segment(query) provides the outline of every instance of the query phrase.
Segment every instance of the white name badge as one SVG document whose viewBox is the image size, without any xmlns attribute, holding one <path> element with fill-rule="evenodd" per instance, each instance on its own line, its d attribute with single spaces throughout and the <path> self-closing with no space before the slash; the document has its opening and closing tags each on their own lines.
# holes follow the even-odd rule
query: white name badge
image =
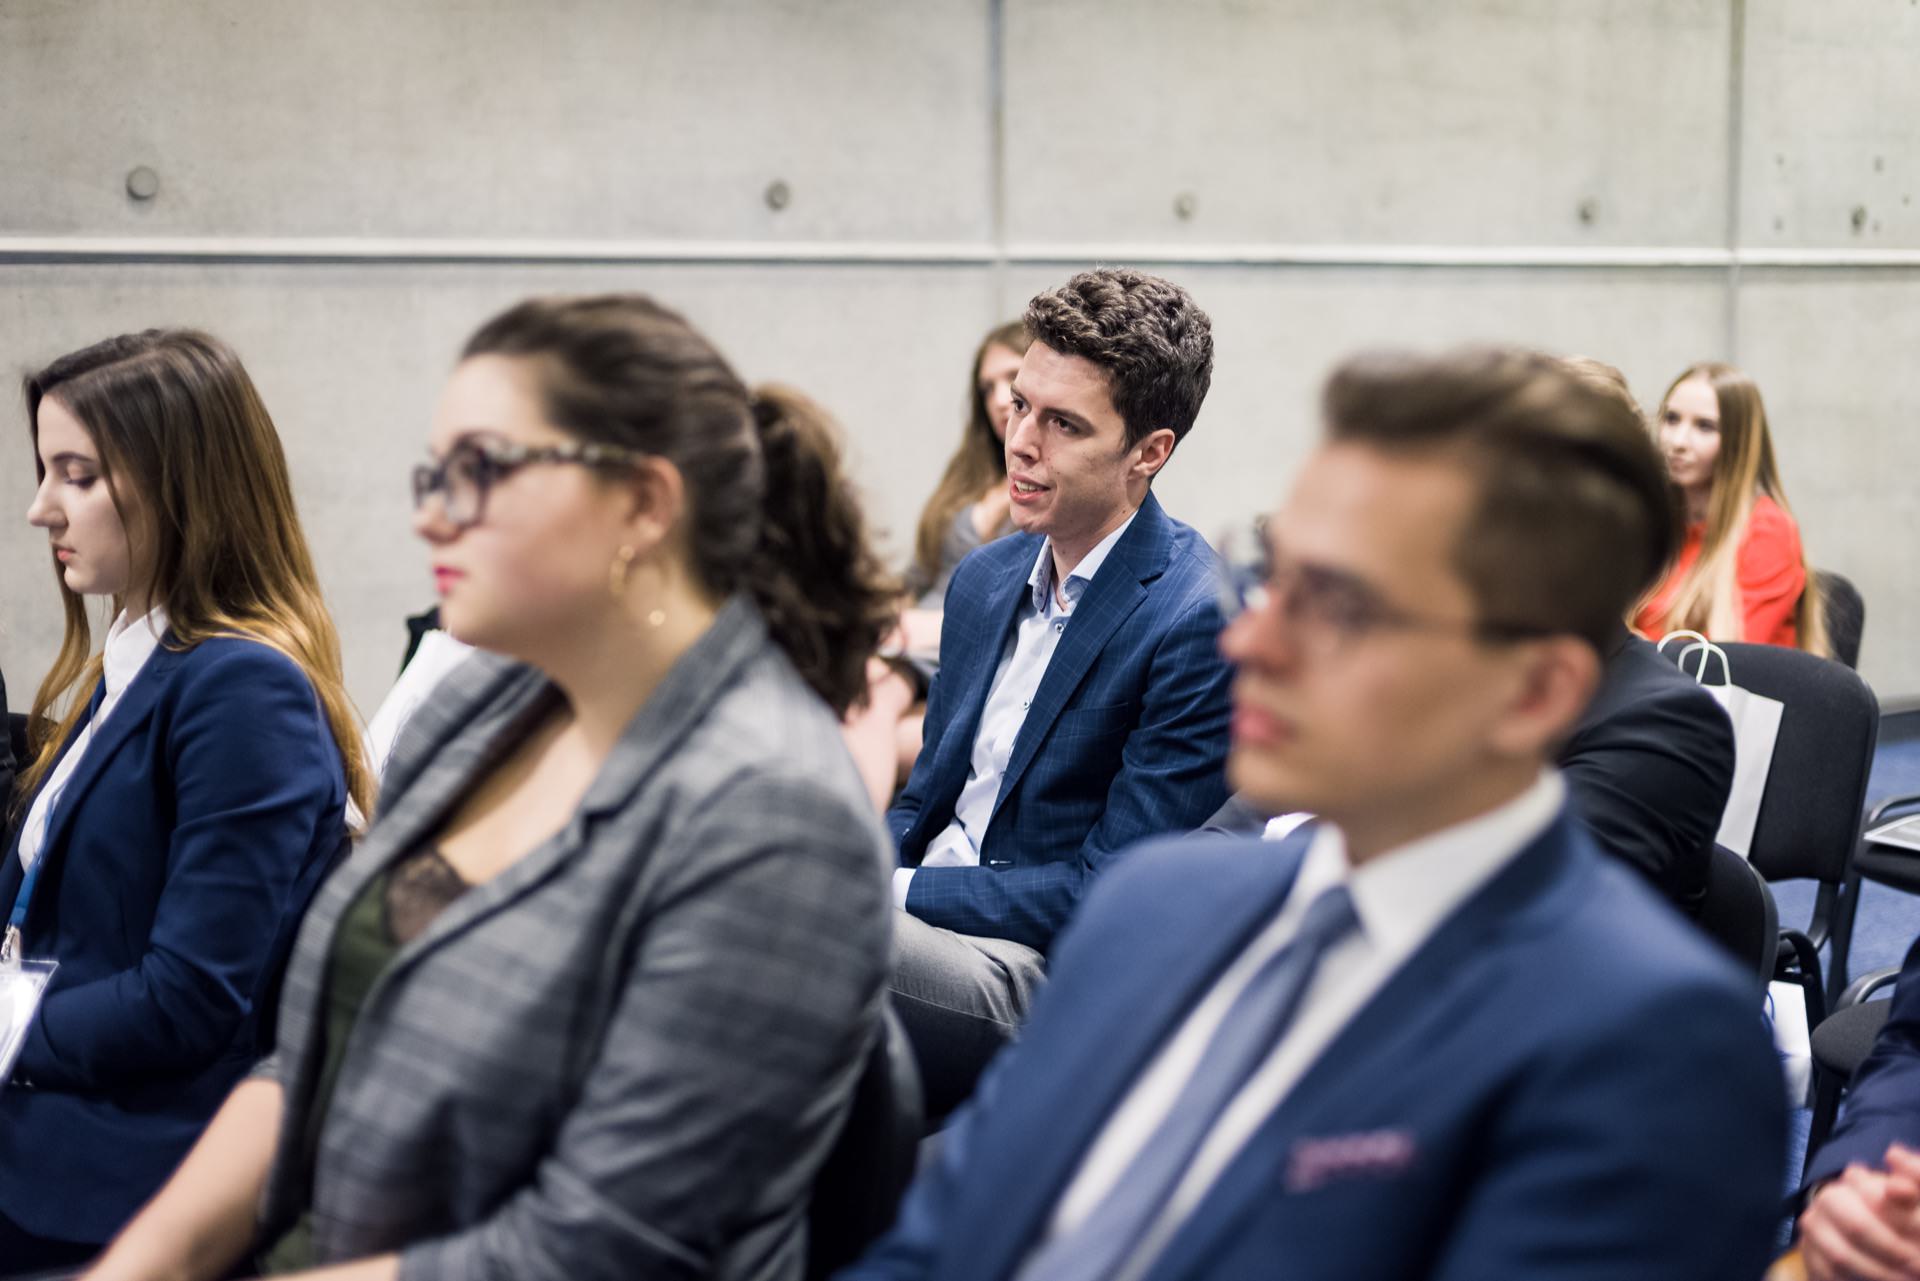
<svg viewBox="0 0 1920 1281">
<path fill-rule="evenodd" d="M 0 963 L 0 1085 L 8 1081 L 51 977 L 58 966 L 58 962 L 26 960 Z"/>
</svg>

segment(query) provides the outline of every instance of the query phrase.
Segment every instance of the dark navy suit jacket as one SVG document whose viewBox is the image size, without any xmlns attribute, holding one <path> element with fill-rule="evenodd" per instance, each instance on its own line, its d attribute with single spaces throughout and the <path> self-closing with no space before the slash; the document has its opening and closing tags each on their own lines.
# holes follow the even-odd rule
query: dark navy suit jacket
<svg viewBox="0 0 1920 1281">
<path fill-rule="evenodd" d="M 1567 782 L 1570 804 L 1603 849 L 1639 870 L 1655 888 L 1689 916 L 1697 916 L 1704 897 L 1713 844 L 1731 788 L 1734 765 L 1734 734 L 1724 709 L 1702 686 L 1660 655 L 1654 645 L 1622 628 L 1606 655 L 1599 689 L 1557 755 L 1556 764 Z M 1208 832 L 1259 834 L 1271 815 L 1236 793 L 1202 828 Z"/>
<path fill-rule="evenodd" d="M 1564 815 L 1447 919 L 1332 1041 L 1227 1168 L 1146 1273 L 1147 1281 L 1347 1281 L 1357 1278 L 1751 1281 L 1766 1265 L 1784 1169 L 1786 1115 L 1780 1074 L 1751 981 Z M 991 1281 L 1012 1276 L 1041 1236 L 1086 1151 L 1154 1054 L 1288 895 L 1308 837 L 1273 843 L 1234 837 L 1187 837 L 1135 853 L 1094 891 L 1055 949 L 1050 980 L 1021 1039 L 999 1057 L 904 1204 L 893 1231 L 842 1281 Z"/>
<path fill-rule="evenodd" d="M 1809 1157 L 1803 1180 L 1806 1187 L 1842 1173 L 1850 1163 L 1858 1162 L 1872 1168 L 1884 1168 L 1886 1148 L 1893 1142 L 1920 1149 L 1920 942 L 1918 938 L 1907 954 L 1890 1003 L 1888 1016 L 1875 1041 L 1870 1055 L 1856 1071 L 1841 1118 L 1826 1143 Z"/>
<path fill-rule="evenodd" d="M 1659 653 L 1653 644 L 1622 629 L 1605 660 L 1600 687 L 1557 758 L 1575 807 L 1602 848 L 1638 869 L 1658 890 L 1689 916 L 1696 916 L 1705 894 L 1712 847 L 1733 782 L 1734 736 L 1725 711 L 1706 690 Z"/>
<path fill-rule="evenodd" d="M 340 756 L 308 677 L 291 659 L 257 642 L 220 637 L 177 651 L 169 638 L 148 659 L 92 740 L 50 817 L 41 871 L 23 934 L 23 955 L 60 962 L 7 1089 L 0 1091 L 0 1212 L 36 1234 L 80 1242 L 104 1241 L 159 1187 L 263 1048 L 255 1013 L 315 884 L 344 848 L 346 792 Z M 12 910 L 22 879 L 15 835 L 0 866 L 0 913 Z"/>
<path fill-rule="evenodd" d="M 1192 529 L 1169 518 L 1151 492 L 1075 606 L 1014 744 L 984 840 L 979 867 L 921 868 L 912 879 L 906 910 L 931 924 L 968 934 L 1010 939 L 1043 950 L 1070 914 L 1084 888 L 1121 850 L 1145 837 L 1193 829 L 1224 801 L 1231 670 L 1217 650 L 1222 621 L 1213 552 Z M 924 748 L 887 821 L 904 866 L 917 866 L 931 840 L 952 822 L 993 678 L 1017 624 L 1044 537 L 1030 534 L 1005 537 L 970 553 L 953 575 L 946 598 L 940 666 L 928 696 Z"/>
</svg>

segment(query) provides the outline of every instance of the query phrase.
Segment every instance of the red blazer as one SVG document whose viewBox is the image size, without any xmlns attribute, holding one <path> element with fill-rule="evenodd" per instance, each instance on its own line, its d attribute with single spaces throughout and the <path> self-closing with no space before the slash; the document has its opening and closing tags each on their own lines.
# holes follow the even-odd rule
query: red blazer
<svg viewBox="0 0 1920 1281">
<path fill-rule="evenodd" d="M 1741 634 L 1714 639 L 1793 646 L 1797 644 L 1795 615 L 1806 581 L 1805 560 L 1795 519 L 1765 494 L 1756 498 L 1737 557 L 1736 574 L 1743 623 Z M 1692 523 L 1687 526 L 1685 540 L 1666 578 L 1634 618 L 1634 629 L 1656 640 L 1680 625 L 1668 616 L 1677 588 L 1701 555 L 1704 523 Z"/>
</svg>

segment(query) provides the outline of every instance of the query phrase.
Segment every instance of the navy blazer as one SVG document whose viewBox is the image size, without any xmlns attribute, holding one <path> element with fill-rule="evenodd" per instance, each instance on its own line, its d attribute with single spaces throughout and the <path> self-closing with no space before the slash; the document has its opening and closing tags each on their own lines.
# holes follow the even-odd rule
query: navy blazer
<svg viewBox="0 0 1920 1281">
<path fill-rule="evenodd" d="M 1712 848 L 1731 788 L 1734 765 L 1734 736 L 1725 710 L 1702 686 L 1660 655 L 1654 645 L 1622 628 L 1605 658 L 1600 686 L 1555 759 L 1567 783 L 1570 804 L 1602 849 L 1636 868 L 1655 888 L 1687 915 L 1696 918 L 1704 898 Z M 1201 828 L 1207 832 L 1259 834 L 1271 815 L 1236 793 Z"/>
<path fill-rule="evenodd" d="M 1145 837 L 1192 829 L 1224 801 L 1231 669 L 1217 650 L 1221 623 L 1214 553 L 1192 529 L 1170 518 L 1150 493 L 1074 608 L 1014 744 L 983 843 L 980 866 L 923 868 L 913 876 L 906 910 L 931 924 L 963 933 L 1014 940 L 1044 951 L 1087 884 L 1125 848 Z M 931 840 L 948 826 L 969 772 L 974 741 L 995 673 L 1014 633 L 1044 537 L 1028 534 L 1004 537 L 971 553 L 956 570 L 947 593 L 939 665 L 927 699 L 924 748 L 886 821 L 904 866 L 917 866 Z"/>
<path fill-rule="evenodd" d="M 83 1243 L 107 1240 L 165 1180 L 263 1047 L 255 1011 L 312 890 L 344 847 L 346 790 L 341 759 L 313 687 L 298 664 L 265 644 L 234 638 L 212 638 L 178 651 L 169 636 L 152 654 L 97 732 L 50 816 L 41 872 L 23 933 L 23 955 L 60 962 L 7 1089 L 0 1091 L 0 1212 L 36 1234 Z M 22 881 L 16 834 L 0 867 L 0 910 L 11 910 Z"/>
<path fill-rule="evenodd" d="M 1636 868 L 1661 893 L 1688 915 L 1696 917 L 1705 894 L 1712 849 L 1732 785 L 1735 757 L 1732 727 L 1724 710 L 1709 692 L 1659 653 L 1652 643 L 1621 628 L 1605 661 L 1600 686 L 1557 758 L 1575 807 L 1602 848 Z"/>
<path fill-rule="evenodd" d="M 1803 1176 L 1804 1187 L 1841 1174 L 1849 1164 L 1857 1162 L 1875 1169 L 1884 1168 L 1886 1148 L 1893 1142 L 1920 1149 L 1920 939 L 1916 939 L 1906 956 L 1888 1008 L 1888 1016 L 1874 1042 L 1870 1055 L 1856 1070 L 1841 1117 L 1825 1144 L 1809 1157 Z"/>
<path fill-rule="evenodd" d="M 1452 914 L 1341 1030 L 1227 1168 L 1146 1273 L 1146 1281 L 1388 1278 L 1751 1281 L 1766 1265 L 1785 1163 L 1786 1115 L 1781 1078 L 1750 980 L 1622 866 L 1604 857 L 1565 814 Z M 1057 947 L 1050 980 L 1021 1039 L 999 1057 L 904 1204 L 893 1232 L 843 1278 L 991 1281 L 1013 1275 L 1042 1234 L 1091 1143 L 1158 1049 L 1288 896 L 1308 837 L 1279 842 L 1194 836 L 1138 852 L 1096 889 Z"/>
</svg>

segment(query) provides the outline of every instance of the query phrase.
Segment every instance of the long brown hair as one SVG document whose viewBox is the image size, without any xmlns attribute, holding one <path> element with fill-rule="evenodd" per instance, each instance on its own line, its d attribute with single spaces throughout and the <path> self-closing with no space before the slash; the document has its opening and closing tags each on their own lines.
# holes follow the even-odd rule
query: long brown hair
<svg viewBox="0 0 1920 1281">
<path fill-rule="evenodd" d="M 24 390 L 39 479 L 45 478 L 37 447 L 40 405 L 51 396 L 84 426 L 100 456 L 100 474 L 125 525 L 140 569 L 149 577 L 151 602 L 165 607 L 174 643 L 185 649 L 212 637 L 237 636 L 267 644 L 300 665 L 315 689 L 342 759 L 349 795 L 364 814 L 372 811 L 374 786 L 354 711 L 345 689 L 338 636 L 325 606 L 296 509 L 280 437 L 236 353 L 214 337 L 191 330 L 152 330 L 114 337 L 60 358 L 25 379 Z M 83 598 L 67 587 L 55 562 L 66 621 L 61 647 L 32 704 L 28 765 L 14 794 L 23 800 L 45 779 L 63 743 L 84 716 L 102 673 Z"/>
<path fill-rule="evenodd" d="M 686 485 L 692 572 L 715 597 L 745 590 L 803 679 L 840 715 L 866 695 L 865 664 L 892 623 L 897 587 L 869 547 L 861 508 L 841 469 L 837 430 L 824 410 L 793 389 L 768 385 L 751 394 L 718 352 L 685 319 L 640 294 L 527 300 L 487 322 L 467 343 L 462 358 L 492 355 L 525 358 L 533 364 L 547 420 L 581 440 L 665 458 L 679 470 Z"/>
<path fill-rule="evenodd" d="M 1668 611 L 1671 627 L 1691 629 L 1718 639 L 1740 636 L 1742 609 L 1736 566 L 1757 495 L 1764 494 L 1791 517 L 1791 511 L 1779 474 L 1765 410 L 1757 385 L 1744 373 L 1731 365 L 1710 361 L 1693 364 L 1674 379 L 1663 396 L 1658 417 L 1663 423 L 1672 391 L 1692 378 L 1704 378 L 1715 392 L 1719 413 L 1719 450 L 1714 466 L 1700 554 L 1673 596 Z M 1797 647 L 1813 653 L 1831 655 L 1821 596 L 1813 570 L 1804 562 L 1804 586 L 1795 613 Z"/>
<path fill-rule="evenodd" d="M 979 381 L 980 370 L 989 348 L 1002 347 L 1023 356 L 1032 342 L 1023 320 L 1015 320 L 992 329 L 977 347 L 970 369 L 969 416 L 960 441 L 919 519 L 910 574 L 912 582 L 931 584 L 939 574 L 943 541 L 959 512 L 980 500 L 982 494 L 1006 476 L 1004 444 L 994 430 Z"/>
</svg>

